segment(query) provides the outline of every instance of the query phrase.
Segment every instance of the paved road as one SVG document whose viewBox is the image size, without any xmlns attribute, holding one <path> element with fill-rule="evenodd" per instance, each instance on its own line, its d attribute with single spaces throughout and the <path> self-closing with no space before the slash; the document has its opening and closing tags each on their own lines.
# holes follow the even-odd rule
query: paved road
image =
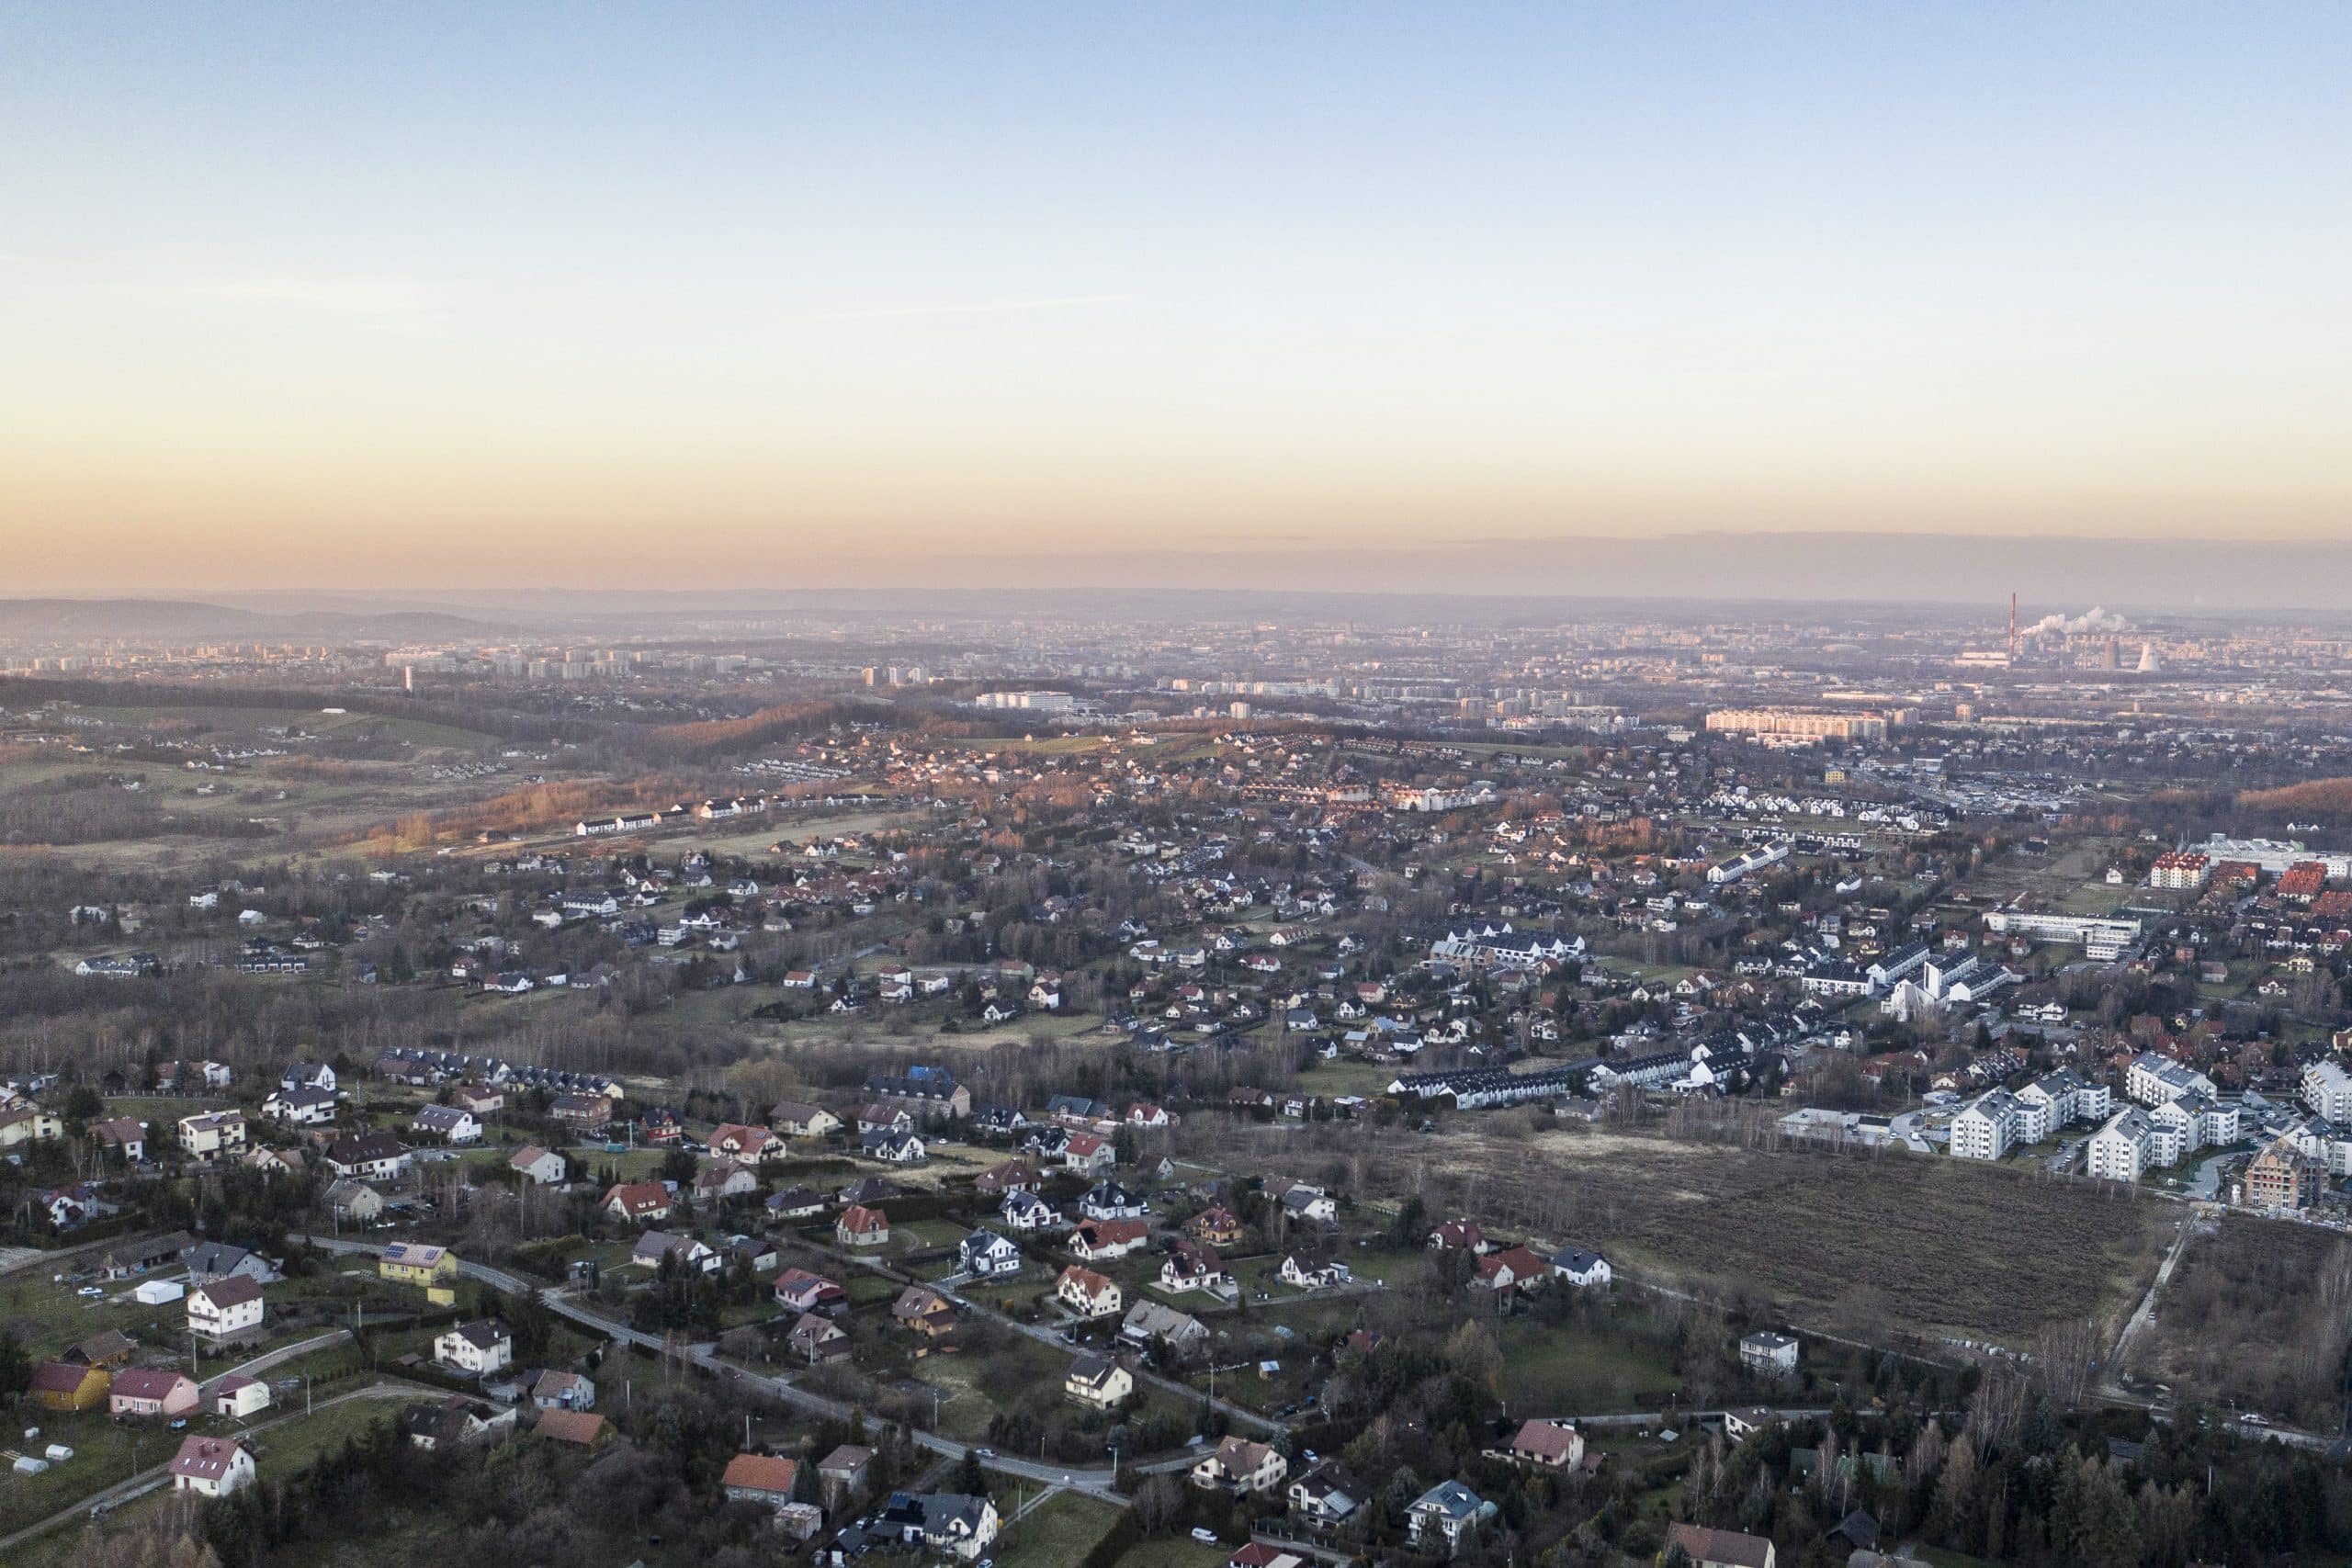
<svg viewBox="0 0 2352 1568">
<path fill-rule="evenodd" d="M 163 1462 L 82 1499 L 42 1520 L 0 1539 L 0 1562 L 11 1550 L 97 1506 L 111 1506 L 155 1489 L 155 1483 L 168 1472 L 169 1458 Z M 312 1411 L 292 1411 L 245 1428 L 246 1435 L 260 1433 L 337 1404 L 359 1399 L 415 1398 L 432 1392 L 413 1383 L 379 1382 L 359 1390 L 348 1391 L 316 1403 Z M 177 1443 L 169 1445 L 175 1453 Z"/>
<path fill-rule="evenodd" d="M 254 1377 L 288 1360 L 349 1339 L 350 1331 L 338 1328 L 273 1350 L 238 1366 L 227 1369 L 199 1384 L 199 1401 L 203 1408 L 209 1409 L 220 1383 L 228 1377 L 237 1375 Z"/>
<path fill-rule="evenodd" d="M 1551 1420 L 1577 1427 L 1630 1427 L 1658 1426 L 1668 1419 L 1669 1412 L 1644 1412 L 1591 1414 L 1543 1416 L 1532 1415 L 1525 1419 Z M 1826 1418 L 1832 1412 L 1828 1407 L 1773 1408 L 1769 1413 L 1773 1418 L 1786 1422 Z M 1722 1410 L 1702 1410 L 1676 1413 L 1673 1418 L 1686 1425 L 1721 1421 L 1726 1413 Z"/>
<path fill-rule="evenodd" d="M 661 1337 L 640 1331 L 588 1308 L 564 1291 L 538 1286 L 504 1270 L 460 1260 L 460 1274 L 513 1293 L 533 1295 L 557 1314 L 615 1339 L 660 1352 L 667 1348 Z M 718 1358 L 708 1344 L 687 1347 L 684 1356 L 691 1364 L 728 1383 L 833 1419 L 847 1420 L 860 1412 L 854 1407 L 798 1388 L 786 1380 L 740 1368 Z M 1082 1469 L 980 1452 L 982 1468 L 1032 1481 L 1056 1483 L 1124 1507 L 1128 1500 L 1112 1488 L 1117 1476 L 1110 1468 Z M 968 1447 L 927 1431 L 914 1430 L 912 1439 L 927 1450 L 960 1463 Z M 382 1245 L 309 1235 L 302 1240 L 334 1253 L 379 1255 Z"/>
<path fill-rule="evenodd" d="M 2220 1187 L 2220 1173 L 2223 1166 L 2243 1156 L 2244 1150 L 2234 1150 L 2210 1156 L 2199 1163 L 2190 1182 L 2188 1196 L 2195 1200 L 2210 1201 L 2218 1198 Z"/>
<path fill-rule="evenodd" d="M 998 1310 L 951 1290 L 943 1282 L 933 1287 L 965 1310 L 995 1322 L 1072 1358 L 1082 1352 L 1080 1348 L 1061 1338 L 1058 1331 L 1010 1317 Z M 1269 1435 L 1283 1434 L 1288 1428 L 1283 1423 L 1222 1399 L 1209 1400 L 1210 1406 L 1234 1422 Z M 1202 1391 L 1146 1368 L 1135 1369 L 1138 1381 L 1150 1382 L 1187 1401 L 1198 1401 L 1204 1397 Z M 923 1283 L 879 1259 L 849 1258 L 839 1253 L 828 1253 L 850 1264 L 860 1265 L 901 1283 Z"/>
</svg>

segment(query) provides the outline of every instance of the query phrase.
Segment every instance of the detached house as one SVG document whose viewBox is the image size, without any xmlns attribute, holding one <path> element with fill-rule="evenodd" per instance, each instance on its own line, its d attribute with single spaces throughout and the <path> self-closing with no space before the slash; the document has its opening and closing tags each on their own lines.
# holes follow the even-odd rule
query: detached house
<svg viewBox="0 0 2352 1568">
<path fill-rule="evenodd" d="M 1334 1462 L 1325 1461 L 1303 1476 L 1291 1480 L 1286 1495 L 1289 1510 L 1295 1516 L 1317 1525 L 1326 1526 L 1342 1523 L 1361 1510 L 1371 1497 L 1371 1492 Z"/>
<path fill-rule="evenodd" d="M 332 1089 L 304 1088 L 277 1089 L 266 1098 L 261 1109 L 266 1117 L 289 1126 L 324 1125 L 335 1120 L 338 1108 L 336 1096 Z"/>
<path fill-rule="evenodd" d="M 147 1134 L 146 1123 L 132 1118 L 114 1118 L 90 1123 L 89 1133 L 103 1146 L 115 1150 L 126 1163 L 136 1164 L 144 1160 L 144 1144 Z"/>
<path fill-rule="evenodd" d="M 786 1157 L 787 1151 L 785 1139 L 764 1126 L 722 1123 L 714 1130 L 708 1141 L 712 1153 L 751 1165 Z"/>
<path fill-rule="evenodd" d="M 443 1247 L 417 1243 L 397 1242 L 388 1245 L 379 1258 L 379 1276 L 386 1280 L 430 1289 L 446 1284 L 458 1277 L 457 1256 Z"/>
<path fill-rule="evenodd" d="M 174 1371 L 129 1367 L 115 1375 L 109 1396 L 109 1412 L 118 1418 L 177 1417 L 195 1410 L 200 1398 L 198 1384 L 186 1374 Z"/>
<path fill-rule="evenodd" d="M 1571 1470 L 1581 1462 L 1585 1448 L 1583 1437 L 1574 1427 L 1559 1422 L 1542 1420 L 1524 1421 L 1511 1440 L 1509 1450 L 1512 1459 L 1521 1463 L 1551 1470 Z"/>
<path fill-rule="evenodd" d="M 1206 1490 L 1221 1490 L 1236 1494 L 1262 1494 L 1279 1487 L 1289 1471 L 1286 1460 L 1270 1445 L 1237 1437 L 1227 1437 L 1211 1455 L 1197 1462 L 1188 1475 L 1193 1484 Z"/>
<path fill-rule="evenodd" d="M 1606 1259 L 1596 1253 L 1575 1247 L 1565 1247 L 1552 1256 L 1551 1266 L 1555 1276 L 1580 1288 L 1607 1286 L 1611 1280 L 1611 1269 Z"/>
<path fill-rule="evenodd" d="M 887 1245 L 890 1238 L 889 1222 L 884 1211 L 853 1203 L 836 1219 L 836 1243 L 845 1247 L 865 1248 Z"/>
<path fill-rule="evenodd" d="M 251 1452 L 239 1442 L 232 1439 L 193 1436 L 186 1438 L 168 1467 L 173 1489 L 211 1498 L 225 1496 L 254 1483 L 256 1468 Z"/>
<path fill-rule="evenodd" d="M 566 1175 L 566 1163 L 563 1156 L 534 1145 L 528 1145 L 509 1157 L 508 1166 L 529 1182 L 539 1185 L 561 1184 Z"/>
<path fill-rule="evenodd" d="M 178 1123 L 178 1143 L 184 1156 L 198 1163 L 212 1164 L 233 1158 L 244 1152 L 248 1137 L 243 1111 L 232 1110 L 202 1113 L 182 1118 Z"/>
<path fill-rule="evenodd" d="M 1679 1522 L 1668 1526 L 1668 1549 L 1679 1548 L 1694 1568 L 1777 1568 L 1775 1545 L 1769 1538 Z"/>
<path fill-rule="evenodd" d="M 1023 1188 L 1008 1191 L 1000 1206 L 1000 1211 L 1005 1224 L 1011 1229 L 1025 1233 L 1061 1228 L 1066 1223 L 1063 1215 L 1049 1203 L 1035 1192 Z"/>
<path fill-rule="evenodd" d="M 1483 1499 L 1458 1481 L 1448 1479 L 1425 1492 L 1408 1509 L 1409 1541 L 1418 1549 L 1449 1557 L 1458 1554 L 1465 1543 L 1475 1539 L 1478 1526 L 1498 1512 L 1495 1504 Z"/>
<path fill-rule="evenodd" d="M 1063 1148 L 1063 1161 L 1066 1168 L 1083 1174 L 1094 1174 L 1110 1170 L 1116 1165 L 1116 1151 L 1110 1140 L 1091 1133 L 1072 1133 Z"/>
<path fill-rule="evenodd" d="M 837 1282 L 797 1267 L 784 1271 L 773 1283 L 772 1293 L 778 1306 L 798 1313 L 820 1313 L 847 1305 L 847 1293 Z"/>
<path fill-rule="evenodd" d="M 993 1503 L 989 1498 L 959 1494 L 894 1494 L 876 1522 L 877 1531 L 895 1535 L 900 1540 L 968 1562 L 979 1558 L 998 1535 L 1001 1521 Z"/>
<path fill-rule="evenodd" d="M 1057 1302 L 1080 1317 L 1091 1319 L 1117 1314 L 1124 1305 L 1124 1296 L 1120 1286 L 1109 1277 L 1073 1264 L 1066 1268 L 1057 1279 L 1054 1293 Z"/>
<path fill-rule="evenodd" d="M 389 1133 L 377 1132 L 356 1136 L 343 1136 L 328 1146 L 322 1157 L 330 1169 L 338 1177 L 374 1181 L 391 1181 L 405 1174 L 412 1161 L 412 1152 Z"/>
<path fill-rule="evenodd" d="M 1113 1408 L 1133 1395 L 1135 1385 L 1132 1374 L 1117 1362 L 1097 1355 L 1081 1355 L 1073 1361 L 1065 1377 L 1064 1394 L 1076 1403 L 1098 1410 Z"/>
<path fill-rule="evenodd" d="M 773 1509 L 792 1503 L 799 1471 L 799 1461 L 787 1458 L 739 1452 L 729 1463 L 721 1478 L 722 1490 L 730 1500 L 754 1503 Z"/>
<path fill-rule="evenodd" d="M 1285 1256 L 1279 1267 L 1278 1276 L 1283 1282 L 1301 1291 L 1328 1289 L 1351 1282 L 1351 1273 L 1346 1265 L 1325 1259 L 1308 1259 L 1294 1254 Z"/>
<path fill-rule="evenodd" d="M 786 1342 L 792 1353 L 807 1364 L 817 1365 L 847 1359 L 851 1353 L 849 1335 L 830 1319 L 805 1313 L 787 1332 Z"/>
<path fill-rule="evenodd" d="M 605 1193 L 598 1207 L 605 1213 L 628 1224 L 653 1224 L 667 1220 L 673 1211 L 674 1201 L 668 1188 L 660 1181 L 617 1183 Z"/>
<path fill-rule="evenodd" d="M 1022 1265 L 1022 1256 L 1017 1246 L 1001 1235 L 982 1228 L 963 1239 L 958 1250 L 958 1266 L 961 1270 L 981 1278 L 998 1278 L 1018 1273 Z"/>
<path fill-rule="evenodd" d="M 893 1303 L 891 1314 L 894 1323 L 923 1338 L 935 1339 L 952 1333 L 959 1325 L 960 1315 L 954 1305 L 936 1291 L 925 1286 L 907 1286 Z"/>
<path fill-rule="evenodd" d="M 1226 1272 L 1215 1249 L 1188 1238 L 1177 1240 L 1160 1271 L 1161 1287 L 1174 1292 L 1200 1291 L 1215 1293 L 1231 1292 L 1235 1288 L 1231 1276 Z"/>
<path fill-rule="evenodd" d="M 503 1369 L 512 1364 L 513 1338 L 505 1325 L 492 1318 L 455 1326 L 433 1340 L 434 1361 L 446 1369 L 478 1378 Z"/>
<path fill-rule="evenodd" d="M 840 1130 L 842 1124 L 840 1118 L 821 1107 L 803 1102 L 783 1101 L 773 1107 L 770 1115 L 771 1125 L 781 1134 L 804 1137 L 822 1137 Z"/>
<path fill-rule="evenodd" d="M 189 1332 L 215 1346 L 254 1342 L 265 1337 L 266 1306 L 261 1285 L 246 1276 L 233 1275 L 198 1287 L 187 1296 L 186 1319 Z"/>
<path fill-rule="evenodd" d="M 1076 1228 L 1068 1244 L 1070 1253 L 1088 1262 L 1115 1258 L 1145 1247 L 1150 1239 L 1149 1222 L 1138 1220 L 1088 1221 Z"/>
<path fill-rule="evenodd" d="M 472 1111 L 453 1106 L 428 1105 L 420 1109 L 412 1122 L 412 1132 L 418 1136 L 450 1145 L 476 1143 L 482 1137 L 483 1126 Z"/>
</svg>

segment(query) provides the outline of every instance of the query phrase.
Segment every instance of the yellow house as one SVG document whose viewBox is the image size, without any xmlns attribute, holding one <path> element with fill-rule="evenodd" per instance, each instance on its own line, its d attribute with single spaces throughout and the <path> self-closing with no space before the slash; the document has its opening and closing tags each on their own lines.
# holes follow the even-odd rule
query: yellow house
<svg viewBox="0 0 2352 1568">
<path fill-rule="evenodd" d="M 458 1261 L 454 1253 L 442 1247 L 412 1243 L 391 1243 L 379 1257 L 379 1276 L 386 1280 L 422 1287 L 432 1292 L 447 1289 L 458 1276 Z"/>
<path fill-rule="evenodd" d="M 111 1388 L 112 1377 L 106 1370 L 57 1360 L 43 1364 L 34 1374 L 27 1390 L 33 1404 L 50 1411 L 74 1412 L 96 1407 L 106 1404 Z"/>
</svg>

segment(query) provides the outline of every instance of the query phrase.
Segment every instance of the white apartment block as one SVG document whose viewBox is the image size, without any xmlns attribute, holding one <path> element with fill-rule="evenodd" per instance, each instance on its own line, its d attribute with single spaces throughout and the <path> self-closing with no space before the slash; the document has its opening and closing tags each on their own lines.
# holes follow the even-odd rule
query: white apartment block
<svg viewBox="0 0 2352 1568">
<path fill-rule="evenodd" d="M 2011 1096 L 2014 1111 L 2012 1141 L 2015 1145 L 2028 1145 L 2046 1141 L 2060 1124 L 2052 1102 L 2044 1099 L 2030 1099 L 2022 1089 Z"/>
<path fill-rule="evenodd" d="M 1989 1161 L 2003 1158 L 2018 1140 L 2018 1107 L 2016 1099 L 2006 1089 L 1995 1089 L 1978 1097 L 1955 1116 L 1950 1127 L 1949 1152 L 1952 1156 Z"/>
<path fill-rule="evenodd" d="M 2304 1071 L 2301 1084 L 2301 1097 L 2305 1104 L 2314 1114 L 2340 1126 L 2352 1124 L 2352 1075 L 2333 1060 L 2324 1060 L 2313 1064 Z"/>
<path fill-rule="evenodd" d="M 2204 1075 L 2167 1058 L 2144 1052 L 2133 1060 L 2126 1075 L 2126 1094 L 2146 1107 L 2159 1105 L 2196 1093 L 2211 1100 L 2216 1094 L 2216 1086 Z"/>
<path fill-rule="evenodd" d="M 2064 1126 L 2078 1122 L 2098 1122 L 2111 1113 L 2111 1095 L 2106 1086 L 2087 1083 L 2071 1068 L 2060 1068 L 2015 1091 L 2021 1113 L 2018 1143 L 2040 1143 Z"/>
<path fill-rule="evenodd" d="M 2282 1134 L 2298 1151 L 2324 1164 L 2332 1177 L 2352 1176 L 2352 1136 L 2325 1118 L 2317 1116 L 2299 1122 Z"/>
<path fill-rule="evenodd" d="M 1994 934 L 2018 936 L 2030 941 L 2078 944 L 2085 948 L 2086 957 L 2096 960 L 2114 959 L 2137 942 L 2143 930 L 2141 921 L 2002 909 L 1990 911 L 1984 917 L 1985 931 Z"/>
<path fill-rule="evenodd" d="M 2117 1112 L 2089 1138 L 2086 1153 L 2086 1169 L 2094 1178 L 2136 1183 L 2147 1167 L 2151 1132 L 2146 1112 L 2134 1107 Z"/>
<path fill-rule="evenodd" d="M 1781 736 L 1810 739 L 1884 740 L 1888 728 L 1885 716 L 1873 713 L 1849 713 L 1780 708 L 1715 710 L 1704 716 L 1704 729 L 1713 732 L 1763 736 Z"/>
</svg>

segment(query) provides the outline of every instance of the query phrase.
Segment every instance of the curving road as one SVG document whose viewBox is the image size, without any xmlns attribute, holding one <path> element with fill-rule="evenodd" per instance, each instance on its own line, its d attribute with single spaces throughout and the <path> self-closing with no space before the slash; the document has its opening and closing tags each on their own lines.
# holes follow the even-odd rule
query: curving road
<svg viewBox="0 0 2352 1568">
<path fill-rule="evenodd" d="M 17 1547 L 94 1508 L 108 1507 L 135 1498 L 152 1490 L 167 1473 L 170 1463 L 169 1460 L 81 1499 L 42 1520 L 0 1538 L 0 1562 Z M 387 1382 L 344 1393 L 317 1402 L 311 1411 L 291 1411 L 244 1428 L 243 1435 L 258 1434 L 340 1404 L 363 1399 L 415 1398 L 439 1393 L 418 1384 Z"/>
<path fill-rule="evenodd" d="M 640 1331 L 588 1308 L 565 1292 L 536 1285 L 504 1270 L 460 1259 L 459 1273 L 508 1292 L 534 1296 L 557 1314 L 611 1338 L 661 1352 L 666 1348 L 662 1337 Z M 687 1347 L 684 1359 L 700 1370 L 729 1383 L 834 1419 L 847 1420 L 859 1412 L 854 1406 L 802 1390 L 786 1380 L 743 1369 L 720 1359 L 707 1344 Z M 1117 1475 L 1110 1468 L 1077 1469 L 980 1451 L 978 1459 L 983 1470 L 1058 1486 L 1125 1507 L 1129 1501 L 1113 1488 Z M 913 1430 L 912 1438 L 920 1447 L 958 1463 L 973 1449 L 933 1433 Z M 382 1245 L 308 1235 L 300 1238 L 328 1252 L 376 1256 L 383 1252 Z"/>
</svg>

